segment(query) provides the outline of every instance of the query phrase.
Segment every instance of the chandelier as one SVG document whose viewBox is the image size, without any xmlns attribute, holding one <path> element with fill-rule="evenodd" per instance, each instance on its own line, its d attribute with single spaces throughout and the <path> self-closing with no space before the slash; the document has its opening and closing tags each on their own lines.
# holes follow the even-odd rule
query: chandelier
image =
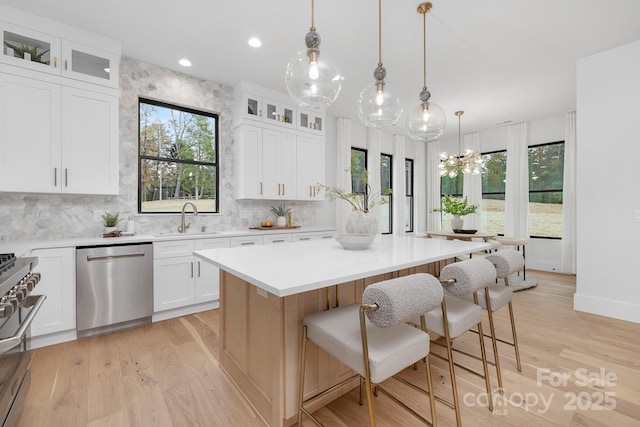
<svg viewBox="0 0 640 427">
<path fill-rule="evenodd" d="M 312 0 L 311 28 L 305 37 L 306 49 L 298 52 L 296 56 L 288 62 L 285 77 L 285 81 L 288 93 L 299 105 L 305 108 L 319 109 L 330 106 L 337 98 L 341 90 L 343 79 L 340 69 L 325 51 L 320 51 L 321 38 L 314 24 L 314 0 Z"/>
<path fill-rule="evenodd" d="M 386 70 L 382 61 L 382 13 L 381 0 L 378 0 L 378 63 L 374 73 L 375 82 L 363 89 L 360 94 L 357 102 L 358 114 L 360 119 L 366 126 L 376 128 L 395 125 L 401 116 L 403 111 L 403 106 L 399 96 L 392 86 L 385 82 Z"/>
<path fill-rule="evenodd" d="M 426 14 L 432 7 L 432 3 L 426 2 L 420 4 L 417 9 L 418 13 L 422 14 L 423 18 L 423 88 L 419 95 L 420 103 L 410 114 L 407 119 L 407 124 L 408 132 L 412 139 L 424 142 L 435 139 L 441 135 L 444 131 L 446 123 L 446 118 L 444 110 L 437 104 L 430 102 L 431 92 L 427 89 L 426 68 Z"/>
<path fill-rule="evenodd" d="M 465 150 L 464 154 L 461 154 L 461 117 L 464 113 L 464 111 L 456 111 L 455 114 L 458 118 L 458 156 L 444 152 L 440 154 L 441 161 L 438 165 L 440 177 L 447 175 L 451 178 L 455 178 L 459 173 L 476 175 L 480 174 L 484 161 L 480 154 L 469 149 Z"/>
</svg>

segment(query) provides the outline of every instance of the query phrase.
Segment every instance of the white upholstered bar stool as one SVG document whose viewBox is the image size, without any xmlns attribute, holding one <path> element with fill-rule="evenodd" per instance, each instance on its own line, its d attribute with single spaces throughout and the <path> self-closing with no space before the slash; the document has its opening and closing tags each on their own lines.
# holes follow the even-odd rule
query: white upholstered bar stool
<svg viewBox="0 0 640 427">
<path fill-rule="evenodd" d="M 523 271 L 523 279 L 526 280 L 526 246 L 528 243 L 529 239 L 525 237 L 516 237 L 502 236 L 498 236 L 494 239 L 501 243 L 502 246 L 508 246 L 515 247 L 517 251 L 520 251 L 520 248 L 522 248 L 522 256 L 525 261 L 521 268 Z"/>
<path fill-rule="evenodd" d="M 509 311 L 512 333 L 512 343 L 495 337 L 495 330 L 491 324 L 491 333 L 496 340 L 509 345 L 513 347 L 515 352 L 517 366 L 518 372 L 522 371 L 513 309 L 512 302 L 512 292 L 504 292 L 504 289 L 509 289 L 509 276 L 524 267 L 525 261 L 523 255 L 519 252 L 515 250 L 502 250 L 488 255 L 485 259 L 493 264 L 496 270 L 497 278 L 503 278 L 506 286 L 498 285 L 489 287 L 489 295 L 493 294 L 491 301 L 491 306 L 494 311 L 504 305 L 504 301 L 507 301 L 507 295 L 510 295 L 507 303 Z"/>
<path fill-rule="evenodd" d="M 370 285 L 364 291 L 362 304 L 354 304 L 308 315 L 303 319 L 301 342 L 299 389 L 298 426 L 301 426 L 303 413 L 310 417 L 316 424 L 322 425 L 304 406 L 311 401 L 356 378 L 365 379 L 370 426 L 374 427 L 376 422 L 372 387 L 388 396 L 426 424 L 437 425 L 429 355 L 430 340 L 425 328 L 424 314 L 439 306 L 443 298 L 443 290 L 437 278 L 425 273 L 419 273 Z M 330 388 L 304 400 L 304 387 L 306 348 L 307 339 L 311 341 L 357 373 L 353 376 Z M 379 384 L 422 359 L 426 360 L 426 378 L 431 416 L 431 422 L 390 394 Z M 420 315 L 422 328 L 416 328 L 404 322 Z M 362 405 L 362 388 L 359 401 Z"/>
<path fill-rule="evenodd" d="M 496 272 L 491 263 L 482 258 L 466 260 L 450 264 L 444 267 L 440 274 L 440 279 L 446 291 L 440 308 L 428 312 L 425 317 L 427 329 L 444 338 L 447 356 L 446 358 L 433 353 L 432 355 L 447 361 L 449 365 L 453 398 L 453 403 L 438 398 L 439 401 L 454 409 L 458 427 L 462 424 L 455 372 L 455 366 L 459 366 L 467 371 L 484 379 L 488 398 L 489 409 L 493 410 L 492 396 L 488 370 L 488 366 L 483 336 L 482 323 L 482 312 L 478 302 L 478 291 L 495 282 L 496 278 Z M 483 369 L 483 373 L 479 373 L 454 362 L 452 341 L 473 328 L 477 328 L 479 335 L 480 352 Z M 470 295 L 474 302 L 467 301 L 456 296 Z"/>
</svg>

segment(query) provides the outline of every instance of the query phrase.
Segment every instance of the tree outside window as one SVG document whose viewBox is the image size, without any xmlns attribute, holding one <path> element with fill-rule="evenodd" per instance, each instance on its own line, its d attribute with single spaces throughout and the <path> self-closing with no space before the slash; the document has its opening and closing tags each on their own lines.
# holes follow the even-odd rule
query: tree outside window
<svg viewBox="0 0 640 427">
<path fill-rule="evenodd" d="M 219 212 L 218 185 L 218 115 L 152 100 L 139 98 L 139 192 L 138 209 L 139 213 L 179 213 L 184 203 L 189 200 L 196 205 L 199 212 Z"/>
</svg>

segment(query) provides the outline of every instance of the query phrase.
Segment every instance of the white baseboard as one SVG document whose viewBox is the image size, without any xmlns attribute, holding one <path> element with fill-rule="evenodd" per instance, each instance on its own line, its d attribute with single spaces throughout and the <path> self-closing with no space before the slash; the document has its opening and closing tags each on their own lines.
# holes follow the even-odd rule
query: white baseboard
<svg viewBox="0 0 640 427">
<path fill-rule="evenodd" d="M 640 323 L 640 305 L 636 304 L 630 304 L 626 302 L 584 295 L 576 293 L 574 296 L 574 309 L 580 311 L 603 316 L 631 322 Z"/>
<path fill-rule="evenodd" d="M 154 313 L 152 317 L 152 322 L 156 322 L 169 319 L 186 315 L 194 314 L 200 312 L 209 310 L 219 308 L 219 300 L 213 301 L 191 305 L 174 309 L 167 310 L 160 312 Z"/>
<path fill-rule="evenodd" d="M 73 341 L 77 339 L 77 333 L 75 329 L 66 331 L 54 333 L 33 337 L 30 338 L 30 348 L 35 349 L 43 347 L 57 344 L 70 341 Z"/>
</svg>

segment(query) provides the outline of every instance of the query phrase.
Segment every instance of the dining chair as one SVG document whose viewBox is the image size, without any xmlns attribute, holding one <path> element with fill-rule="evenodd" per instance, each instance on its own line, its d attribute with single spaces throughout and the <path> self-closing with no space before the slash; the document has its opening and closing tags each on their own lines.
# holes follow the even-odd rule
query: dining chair
<svg viewBox="0 0 640 427">
<path fill-rule="evenodd" d="M 322 425 L 305 406 L 341 386 L 355 379 L 360 379 L 360 404 L 363 404 L 362 385 L 364 380 L 369 416 L 370 427 L 376 425 L 373 387 L 389 397 L 427 425 L 437 425 L 436 411 L 430 365 L 430 340 L 426 328 L 425 314 L 439 306 L 443 298 L 443 291 L 439 281 L 433 276 L 424 272 L 372 284 L 364 290 L 362 302 L 307 315 L 303 320 L 301 338 L 298 409 L 297 424 L 301 426 L 303 414 L 308 415 L 317 425 Z M 304 400 L 305 361 L 307 341 L 311 341 L 354 371 L 355 375 Z M 420 360 L 426 360 L 426 379 L 431 422 L 387 391 L 381 383 Z M 420 329 L 405 323 L 416 316 L 420 317 Z"/>
<path fill-rule="evenodd" d="M 436 396 L 438 401 L 454 409 L 458 427 L 462 424 L 455 368 L 457 366 L 483 379 L 488 397 L 488 409 L 493 411 L 493 404 L 486 352 L 483 336 L 481 308 L 478 304 L 478 292 L 496 281 L 496 272 L 492 264 L 484 259 L 478 258 L 456 262 L 445 266 L 440 273 L 440 281 L 445 290 L 445 294 L 440 307 L 428 312 L 425 317 L 427 329 L 445 339 L 446 358 L 432 351 L 432 355 L 448 362 L 451 380 L 453 403 Z M 482 373 L 476 371 L 455 362 L 453 356 L 453 340 L 474 328 L 478 329 L 479 335 L 480 357 L 464 352 L 468 356 L 481 360 L 483 369 Z M 473 301 L 468 301 L 457 297 L 469 295 Z"/>
</svg>

